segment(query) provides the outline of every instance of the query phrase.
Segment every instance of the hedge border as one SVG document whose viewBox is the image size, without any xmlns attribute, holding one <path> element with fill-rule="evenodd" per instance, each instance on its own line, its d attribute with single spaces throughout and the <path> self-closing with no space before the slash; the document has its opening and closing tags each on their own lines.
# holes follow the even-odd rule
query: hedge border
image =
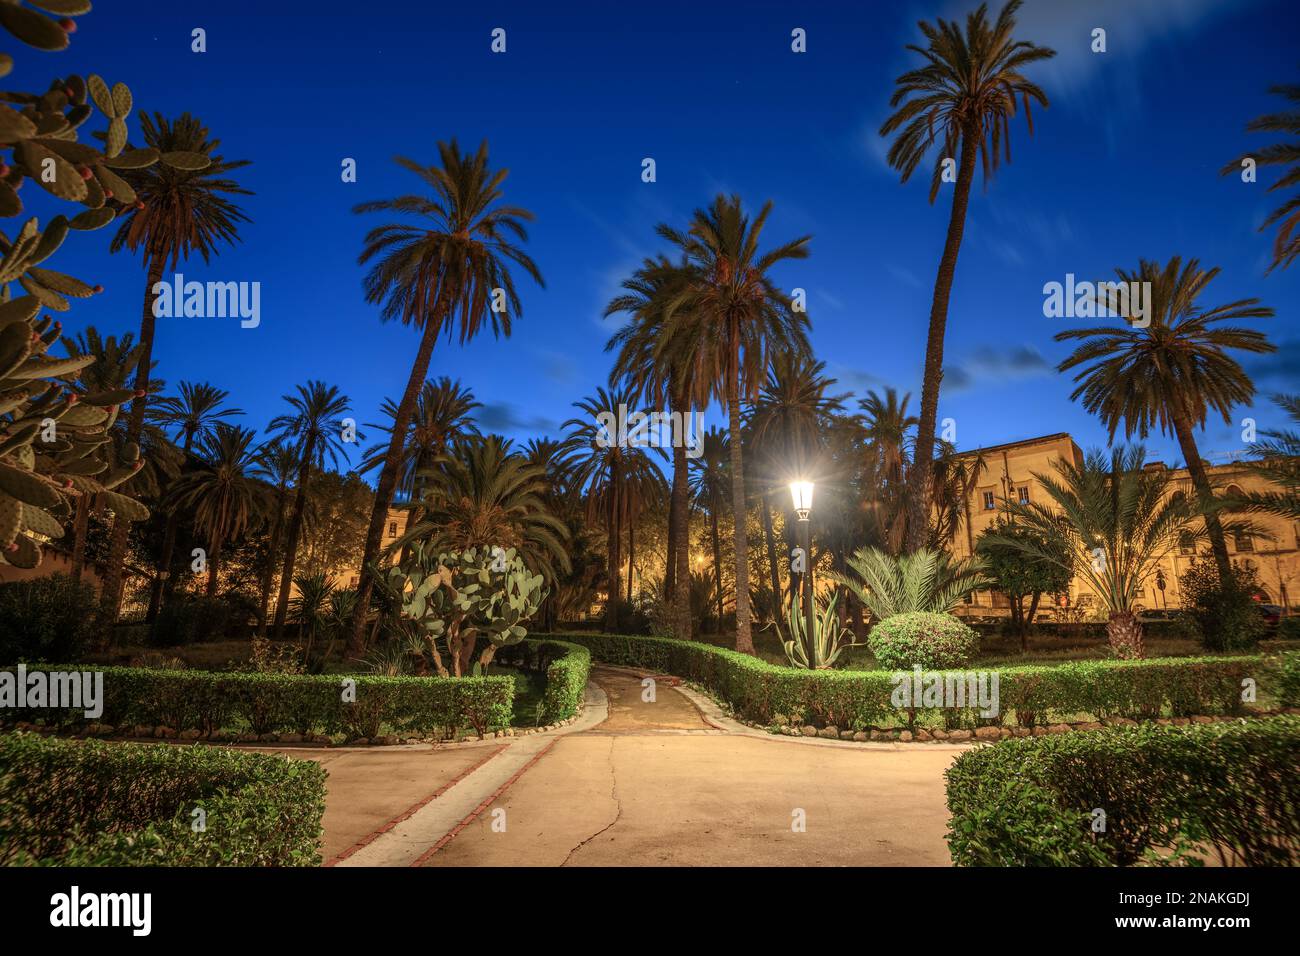
<svg viewBox="0 0 1300 956">
<path fill-rule="evenodd" d="M 591 651 L 585 646 L 575 642 L 547 639 L 538 639 L 528 642 L 536 645 L 543 653 L 555 649 L 561 655 L 551 660 L 546 670 L 547 681 L 542 704 L 542 724 L 551 724 L 574 717 L 581 709 L 591 664 Z"/>
<path fill-rule="evenodd" d="M 1295 754 L 1300 751 L 1300 717 L 1278 717 L 1186 727 L 1147 725 L 1057 736 L 1006 741 L 961 754 L 945 774 L 950 823 L 947 838 L 953 863 L 962 866 L 1103 866 L 1200 864 L 1200 857 L 1218 847 L 1229 865 L 1292 865 L 1300 860 L 1300 776 L 1295 773 Z M 1104 820 L 1104 830 L 1094 829 L 1097 820 Z"/>
<path fill-rule="evenodd" d="M 1118 717 L 1149 720 L 1167 713 L 1175 717 L 1243 713 L 1242 682 L 1249 677 L 1285 704 L 1289 683 L 1276 675 L 1295 665 L 1289 654 L 1280 662 L 1264 656 L 1165 658 L 1131 661 L 1075 661 L 1058 664 L 987 668 L 999 673 L 1000 714 L 985 720 L 973 709 L 917 708 L 911 719 L 893 706 L 891 671 L 807 671 L 775 665 L 741 653 L 705 644 L 668 638 L 564 632 L 549 637 L 587 647 L 596 662 L 640 667 L 675 675 L 702 685 L 729 705 L 739 718 L 761 725 L 787 723 L 860 730 L 871 727 L 928 724 L 936 726 L 1002 725 L 1012 715 L 1021 726 L 1031 727 L 1064 721 L 1079 714 L 1090 714 L 1097 721 Z"/>
<path fill-rule="evenodd" d="M 460 677 L 389 677 L 363 674 L 297 675 L 155 669 L 94 665 L 42 664 L 29 666 L 29 671 L 87 671 L 104 673 L 104 710 L 95 721 L 112 725 L 155 725 L 209 736 L 241 719 L 257 735 L 281 732 L 343 734 L 345 738 L 373 738 L 385 723 L 399 733 L 455 737 L 470 727 L 481 736 L 494 729 L 510 726 L 515 687 L 509 676 Z M 62 729 L 87 723 L 82 709 L 0 708 L 0 727 L 40 716 Z M 342 700 L 344 680 L 355 681 L 356 702 L 346 703 Z M 16 666 L 4 666 L 0 671 L 16 672 Z"/>
<path fill-rule="evenodd" d="M 327 771 L 315 762 L 216 747 L 121 744 L 51 738 L 19 732 L 0 736 L 0 818 L 6 830 L 0 833 L 0 862 L 10 865 L 111 866 L 319 866 Z M 204 810 L 203 827 L 195 827 L 195 808 Z"/>
</svg>

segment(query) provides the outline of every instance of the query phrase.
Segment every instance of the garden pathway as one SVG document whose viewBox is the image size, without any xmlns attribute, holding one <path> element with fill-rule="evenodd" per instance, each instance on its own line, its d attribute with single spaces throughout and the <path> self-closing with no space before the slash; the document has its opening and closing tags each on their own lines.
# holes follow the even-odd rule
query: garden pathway
<svg viewBox="0 0 1300 956">
<path fill-rule="evenodd" d="M 332 772 L 326 817 L 326 856 L 334 865 L 515 865 L 948 865 L 943 772 L 962 748 L 940 745 L 859 745 L 771 736 L 730 721 L 702 697 L 659 677 L 653 701 L 643 699 L 642 673 L 598 666 L 587 689 L 587 707 L 579 721 L 554 732 L 421 752 L 415 748 L 329 752 L 320 758 Z"/>
</svg>

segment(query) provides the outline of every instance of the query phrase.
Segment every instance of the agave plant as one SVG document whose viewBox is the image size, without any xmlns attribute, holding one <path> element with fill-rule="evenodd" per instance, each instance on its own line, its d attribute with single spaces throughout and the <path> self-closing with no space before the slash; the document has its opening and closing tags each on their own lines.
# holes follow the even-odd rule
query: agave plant
<svg viewBox="0 0 1300 956">
<path fill-rule="evenodd" d="M 910 555 L 895 557 L 878 548 L 862 548 L 846 560 L 852 575 L 831 572 L 832 579 L 851 590 L 878 621 L 898 614 L 917 612 L 948 613 L 970 593 L 988 585 L 979 563 L 970 559 L 955 560 L 942 550 L 922 549 Z"/>
<path fill-rule="evenodd" d="M 859 645 L 845 638 L 851 637 L 853 631 L 840 625 L 837 610 L 839 595 L 837 590 L 827 602 L 822 602 L 819 610 L 814 616 L 814 632 L 809 640 L 804 614 L 797 594 L 792 601 L 787 614 L 786 627 L 792 639 L 782 642 L 790 666 L 812 670 L 833 668 L 844 649 Z"/>
</svg>

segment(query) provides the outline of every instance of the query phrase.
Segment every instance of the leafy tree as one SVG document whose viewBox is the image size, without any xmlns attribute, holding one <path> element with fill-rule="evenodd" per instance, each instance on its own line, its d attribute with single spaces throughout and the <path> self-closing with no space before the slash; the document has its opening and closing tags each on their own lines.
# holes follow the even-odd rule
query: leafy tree
<svg viewBox="0 0 1300 956">
<path fill-rule="evenodd" d="M 901 107 L 881 126 L 882 137 L 898 133 L 888 152 L 888 160 L 906 184 L 931 147 L 939 143 L 928 197 L 932 205 L 940 192 L 945 163 L 956 161 L 956 178 L 946 239 L 935 283 L 926 345 L 925 366 L 913 468 L 909 478 L 907 551 L 915 551 L 926 546 L 937 412 L 949 298 L 963 234 L 969 198 L 978 158 L 987 184 L 1003 158 L 1010 162 L 1010 123 L 1021 100 L 1032 135 L 1031 100 L 1044 107 L 1049 103 L 1043 91 L 1020 72 L 1025 67 L 1055 55 L 1054 51 L 1014 37 L 1020 0 L 1009 0 L 993 23 L 989 22 L 985 3 L 967 17 L 964 30 L 958 22 L 939 19 L 935 25 L 919 22 L 927 47 L 909 45 L 926 63 L 899 76 L 890 106 Z"/>
<path fill-rule="evenodd" d="M 1028 637 L 1042 595 L 1067 592 L 1073 577 L 1072 553 L 1065 545 L 1065 535 L 1046 536 L 1034 528 L 1000 516 L 977 539 L 976 552 L 990 581 L 1009 598 L 1012 633 L 1020 637 L 1022 651 L 1028 651 Z M 1048 561 L 1037 555 L 1057 548 L 1054 561 Z M 1017 545 L 1006 544 L 1007 539 L 1017 539 Z"/>
<path fill-rule="evenodd" d="M 1253 566 L 1233 565 L 1231 585 L 1225 589 L 1213 563 L 1194 558 L 1179 578 L 1182 607 L 1197 635 L 1207 650 L 1218 652 L 1248 649 L 1256 645 L 1265 632 L 1265 624 L 1256 602 L 1256 596 L 1261 590 L 1258 574 Z"/>
</svg>

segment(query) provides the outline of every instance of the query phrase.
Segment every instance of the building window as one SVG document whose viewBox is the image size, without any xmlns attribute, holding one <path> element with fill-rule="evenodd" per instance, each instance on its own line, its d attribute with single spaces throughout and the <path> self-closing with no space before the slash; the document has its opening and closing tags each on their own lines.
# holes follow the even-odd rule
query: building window
<svg viewBox="0 0 1300 956">
<path fill-rule="evenodd" d="M 1017 489 L 1018 502 L 1022 505 L 1025 505 L 1029 503 L 1030 499 L 1028 486 L 1022 486 Z"/>
<path fill-rule="evenodd" d="M 1234 540 L 1235 550 L 1240 553 L 1245 552 L 1254 552 L 1253 537 L 1247 533 L 1238 532 L 1234 534 Z"/>
<path fill-rule="evenodd" d="M 397 522 L 390 522 L 388 526 L 388 537 L 397 537 Z"/>
<path fill-rule="evenodd" d="M 982 494 L 983 506 L 984 510 L 989 511 L 994 510 L 995 502 L 994 493 L 991 491 L 984 491 Z"/>
<path fill-rule="evenodd" d="M 1195 549 L 1195 539 L 1192 533 L 1185 531 L 1180 533 L 1179 538 L 1179 552 L 1185 555 L 1190 555 L 1194 553 Z"/>
</svg>

